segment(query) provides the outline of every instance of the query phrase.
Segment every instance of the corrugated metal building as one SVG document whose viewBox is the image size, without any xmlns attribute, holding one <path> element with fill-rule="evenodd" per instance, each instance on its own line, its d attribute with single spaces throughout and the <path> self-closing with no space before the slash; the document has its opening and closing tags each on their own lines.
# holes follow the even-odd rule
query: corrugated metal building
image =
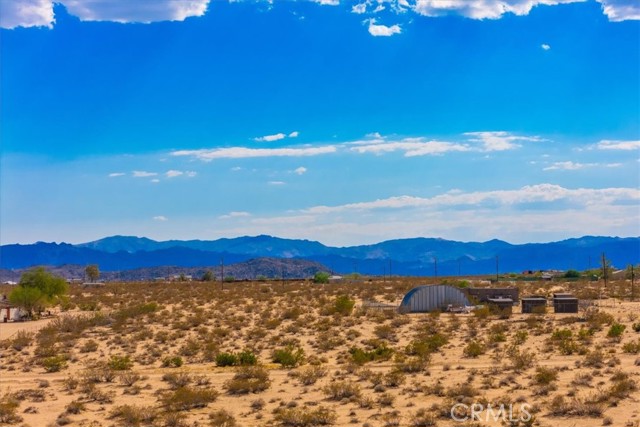
<svg viewBox="0 0 640 427">
<path fill-rule="evenodd" d="M 417 287 L 412 289 L 406 294 L 401 303 L 399 309 L 400 313 L 420 313 L 429 312 L 437 310 L 446 310 L 449 305 L 456 307 L 462 307 L 472 305 L 465 294 L 460 289 L 447 285 L 426 285 Z"/>
</svg>

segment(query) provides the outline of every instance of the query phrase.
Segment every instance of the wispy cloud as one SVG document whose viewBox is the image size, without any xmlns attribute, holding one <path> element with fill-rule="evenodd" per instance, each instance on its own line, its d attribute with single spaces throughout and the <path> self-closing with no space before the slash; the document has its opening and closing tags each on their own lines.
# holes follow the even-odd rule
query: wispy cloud
<svg viewBox="0 0 640 427">
<path fill-rule="evenodd" d="M 546 51 L 550 50 L 551 48 L 552 47 L 548 44 L 541 44 L 541 48 Z"/>
<path fill-rule="evenodd" d="M 262 142 L 271 142 L 280 140 L 285 139 L 287 135 L 283 133 L 279 133 L 275 134 L 269 135 L 254 138 L 255 141 Z"/>
<path fill-rule="evenodd" d="M 159 174 L 154 172 L 140 171 L 133 171 L 132 174 L 132 176 L 136 178 L 140 178 L 153 177 L 158 175 Z"/>
<path fill-rule="evenodd" d="M 184 172 L 177 170 L 170 170 L 166 172 L 165 175 L 168 178 L 172 178 L 180 176 L 184 174 Z"/>
<path fill-rule="evenodd" d="M 337 150 L 336 146 L 328 145 L 328 146 L 293 148 L 272 148 L 274 149 L 264 148 L 258 149 L 242 147 L 218 148 L 211 149 L 189 150 L 179 150 L 171 153 L 172 156 L 183 156 L 192 157 L 204 161 L 211 161 L 217 159 L 231 159 L 250 158 L 273 157 L 299 157 L 314 156 L 335 153 Z"/>
<path fill-rule="evenodd" d="M 282 132 L 270 135 L 267 135 L 259 137 L 254 138 L 255 141 L 260 142 L 272 142 L 282 140 L 286 138 L 295 138 L 299 136 L 299 131 L 293 131 L 288 134 L 282 133 Z"/>
<path fill-rule="evenodd" d="M 153 220 L 163 222 L 168 221 L 168 218 L 166 216 L 160 215 L 159 216 L 155 216 L 152 218 Z"/>
<path fill-rule="evenodd" d="M 613 188 L 597 189 L 587 188 L 569 189 L 553 184 L 538 184 L 523 187 L 515 190 L 504 190 L 469 192 L 454 191 L 429 198 L 410 196 L 398 196 L 366 202 L 353 203 L 335 206 L 316 206 L 301 211 L 308 214 L 323 214 L 350 211 L 365 211 L 383 209 L 415 208 L 419 207 L 478 206 L 485 204 L 513 205 L 527 203 L 548 203 L 562 201 L 571 201 L 578 204 L 587 205 L 600 203 L 609 204 L 618 201 L 640 201 L 640 190 L 635 188 Z"/>
<path fill-rule="evenodd" d="M 220 219 L 244 218 L 249 217 L 252 215 L 248 212 L 242 211 L 232 211 L 227 214 L 219 216 L 219 220 Z"/>
<path fill-rule="evenodd" d="M 447 142 L 430 140 L 420 137 L 415 138 L 404 138 L 397 140 L 389 140 L 385 138 L 377 138 L 369 140 L 356 141 L 352 143 L 351 151 L 359 153 L 370 153 L 378 155 L 397 151 L 404 152 L 404 157 L 410 157 L 430 155 L 441 155 L 450 152 L 460 152 L 471 151 L 471 147 L 465 144 Z"/>
<path fill-rule="evenodd" d="M 301 166 L 301 167 L 296 168 L 293 172 L 299 175 L 302 175 L 307 172 L 307 168 Z"/>
<path fill-rule="evenodd" d="M 463 134 L 470 137 L 469 141 L 479 143 L 481 144 L 482 150 L 487 152 L 512 150 L 521 147 L 520 142 L 539 142 L 544 140 L 537 136 L 525 136 L 517 135 L 504 131 L 485 131 L 481 132 L 470 132 Z"/>
<path fill-rule="evenodd" d="M 125 173 L 119 172 L 113 172 L 115 173 L 111 173 L 107 176 L 114 178 L 112 177 L 120 177 L 126 175 Z"/>
<path fill-rule="evenodd" d="M 640 140 L 626 140 L 628 141 L 620 140 L 603 140 L 591 147 L 600 150 L 618 150 L 627 151 L 640 150 Z"/>
<path fill-rule="evenodd" d="M 396 24 L 391 26 L 381 25 L 383 24 L 376 24 L 376 19 L 369 19 L 369 20 L 364 21 L 368 23 L 368 29 L 369 33 L 373 36 L 382 36 L 387 37 L 391 36 L 395 34 L 400 34 L 402 30 L 400 25 Z"/>
<path fill-rule="evenodd" d="M 622 166 L 622 163 L 609 163 L 605 164 L 597 163 L 578 163 L 571 161 L 565 161 L 561 162 L 556 162 L 551 165 L 542 169 L 546 171 L 557 170 L 564 170 L 571 171 L 585 169 L 585 168 L 602 167 L 613 168 Z"/>
<path fill-rule="evenodd" d="M 281 181 L 268 181 L 267 185 L 278 186 L 285 185 L 285 182 Z"/>
</svg>

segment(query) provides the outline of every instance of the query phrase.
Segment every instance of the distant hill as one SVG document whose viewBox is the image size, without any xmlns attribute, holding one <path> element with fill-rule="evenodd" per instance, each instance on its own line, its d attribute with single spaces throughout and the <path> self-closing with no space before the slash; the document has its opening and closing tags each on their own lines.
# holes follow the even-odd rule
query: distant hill
<svg viewBox="0 0 640 427">
<path fill-rule="evenodd" d="M 327 267 L 319 263 L 301 259 L 263 258 L 256 258 L 224 266 L 224 277 L 232 277 L 237 280 L 254 279 L 261 277 L 279 279 L 298 279 L 311 277 L 320 271 L 328 271 Z M 214 265 L 194 267 L 166 266 L 147 267 L 118 271 L 101 271 L 101 280 L 108 281 L 120 280 L 124 281 L 147 280 L 161 277 L 166 278 L 178 275 L 192 276 L 193 280 L 200 280 L 208 269 L 212 272 L 215 279 L 220 281 L 221 265 Z M 48 270 L 57 275 L 70 279 L 84 279 L 84 272 L 86 265 L 65 264 L 60 266 L 47 266 Z M 29 267 L 12 270 L 0 269 L 0 280 L 18 282 L 23 272 Z"/>
<path fill-rule="evenodd" d="M 640 238 L 599 237 L 587 236 L 555 242 L 517 245 L 498 240 L 483 242 L 460 242 L 434 238 L 419 238 L 390 240 L 375 244 L 346 247 L 331 247 L 315 241 L 288 239 L 261 235 L 209 241 L 199 240 L 180 241 L 176 240 L 158 242 L 147 238 L 127 236 L 115 236 L 77 245 L 38 242 L 34 244 L 0 246 L 0 268 L 11 270 L 37 265 L 53 266 L 98 264 L 103 272 L 145 269 L 168 266 L 191 268 L 219 265 L 222 258 L 227 265 L 241 263 L 258 258 L 310 261 L 324 265 L 327 270 L 338 273 L 385 274 L 434 276 L 437 262 L 438 275 L 474 274 L 495 274 L 497 261 L 500 272 L 518 272 L 526 270 L 567 269 L 583 270 L 598 267 L 602 252 L 619 268 L 640 263 Z M 255 263 L 247 268 L 247 277 L 257 273 L 259 267 Z M 276 261 L 270 261 L 271 267 L 263 266 L 269 272 Z"/>
</svg>

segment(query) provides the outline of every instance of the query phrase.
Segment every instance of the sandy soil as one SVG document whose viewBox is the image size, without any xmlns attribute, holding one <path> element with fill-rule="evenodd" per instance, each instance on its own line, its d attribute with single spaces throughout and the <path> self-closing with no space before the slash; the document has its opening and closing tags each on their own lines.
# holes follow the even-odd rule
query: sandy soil
<svg viewBox="0 0 640 427">
<path fill-rule="evenodd" d="M 244 426 L 313 425 L 313 410 L 328 408 L 334 426 L 505 425 L 502 420 L 494 422 L 486 410 L 478 412 L 482 419 L 475 424 L 451 420 L 451 405 L 525 405 L 535 417 L 530 426 L 640 426 L 640 334 L 632 329 L 640 320 L 640 303 L 611 298 L 593 303 L 593 307 L 576 314 L 522 315 L 517 308 L 507 319 L 494 314 L 401 314 L 362 309 L 365 299 L 397 304 L 408 289 L 425 281 L 408 279 L 382 283 L 370 282 L 319 286 L 311 284 L 238 284 L 222 292 L 215 284 L 176 284 L 169 287 L 144 284 L 121 285 L 89 291 L 75 288 L 70 299 L 78 306 L 52 320 L 0 325 L 0 392 L 4 402 L 17 401 L 16 426 L 104 426 L 135 425 Z M 266 390 L 247 394 L 231 394 L 228 385 L 241 367 L 216 367 L 216 356 L 223 352 L 240 352 L 249 348 L 268 373 L 270 384 Z M 162 398 L 176 392 L 166 375 L 180 373 L 191 390 L 214 390 L 219 393 L 213 401 L 185 410 L 170 409 Z M 521 292 L 546 294 L 560 290 L 590 295 L 598 283 L 527 283 Z M 437 335 L 447 342 L 427 353 L 420 369 L 408 369 L 409 362 L 418 360 L 412 345 L 432 341 Z M 273 360 L 274 351 L 288 349 L 305 351 L 298 367 L 286 368 Z M 383 347 L 393 350 L 390 356 L 364 362 L 353 357 L 353 347 L 372 354 Z M 336 299 L 346 294 L 357 303 L 349 315 L 336 314 Z M 356 387 L 356 396 L 331 399 L 330 386 Z M 307 373 L 314 365 L 322 368 L 316 383 L 303 385 L 298 375 Z M 11 341 L 19 329 L 34 334 L 23 348 Z M 64 361 L 59 372 L 46 372 L 47 357 Z M 184 363 L 181 367 L 163 367 L 163 359 L 179 356 Z M 466 353 L 470 342 L 478 342 L 483 352 L 474 358 Z M 128 356 L 132 363 L 119 371 L 113 358 Z M 613 324 L 625 326 L 620 338 L 608 336 Z M 211 419 L 220 409 L 226 411 L 232 420 Z M 133 385 L 124 385 L 127 373 L 140 375 Z M 130 416 L 121 415 L 127 404 Z M 511 425 L 530 425 L 520 421 Z M 79 310 L 89 307 L 98 311 Z"/>
</svg>

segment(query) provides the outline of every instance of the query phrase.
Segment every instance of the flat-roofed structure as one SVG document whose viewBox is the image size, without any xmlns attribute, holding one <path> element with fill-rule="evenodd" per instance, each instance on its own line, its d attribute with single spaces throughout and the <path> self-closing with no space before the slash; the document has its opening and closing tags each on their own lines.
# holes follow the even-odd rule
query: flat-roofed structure
<svg viewBox="0 0 640 427">
<path fill-rule="evenodd" d="M 496 308 L 502 312 L 506 312 L 511 313 L 514 302 L 511 298 L 488 298 L 487 301 L 488 305 Z"/>
<path fill-rule="evenodd" d="M 578 313 L 579 304 L 579 300 L 571 294 L 565 293 L 554 293 L 553 296 L 554 313 Z"/>
<path fill-rule="evenodd" d="M 542 313 L 546 311 L 547 299 L 541 296 L 528 296 L 522 298 L 521 303 L 522 313 Z"/>
<path fill-rule="evenodd" d="M 496 299 L 500 298 L 507 299 L 517 302 L 519 301 L 519 289 L 516 287 L 512 287 L 508 288 L 469 288 L 465 290 L 468 295 L 472 300 L 474 299 L 480 302 L 489 302 L 488 299 Z"/>
</svg>

